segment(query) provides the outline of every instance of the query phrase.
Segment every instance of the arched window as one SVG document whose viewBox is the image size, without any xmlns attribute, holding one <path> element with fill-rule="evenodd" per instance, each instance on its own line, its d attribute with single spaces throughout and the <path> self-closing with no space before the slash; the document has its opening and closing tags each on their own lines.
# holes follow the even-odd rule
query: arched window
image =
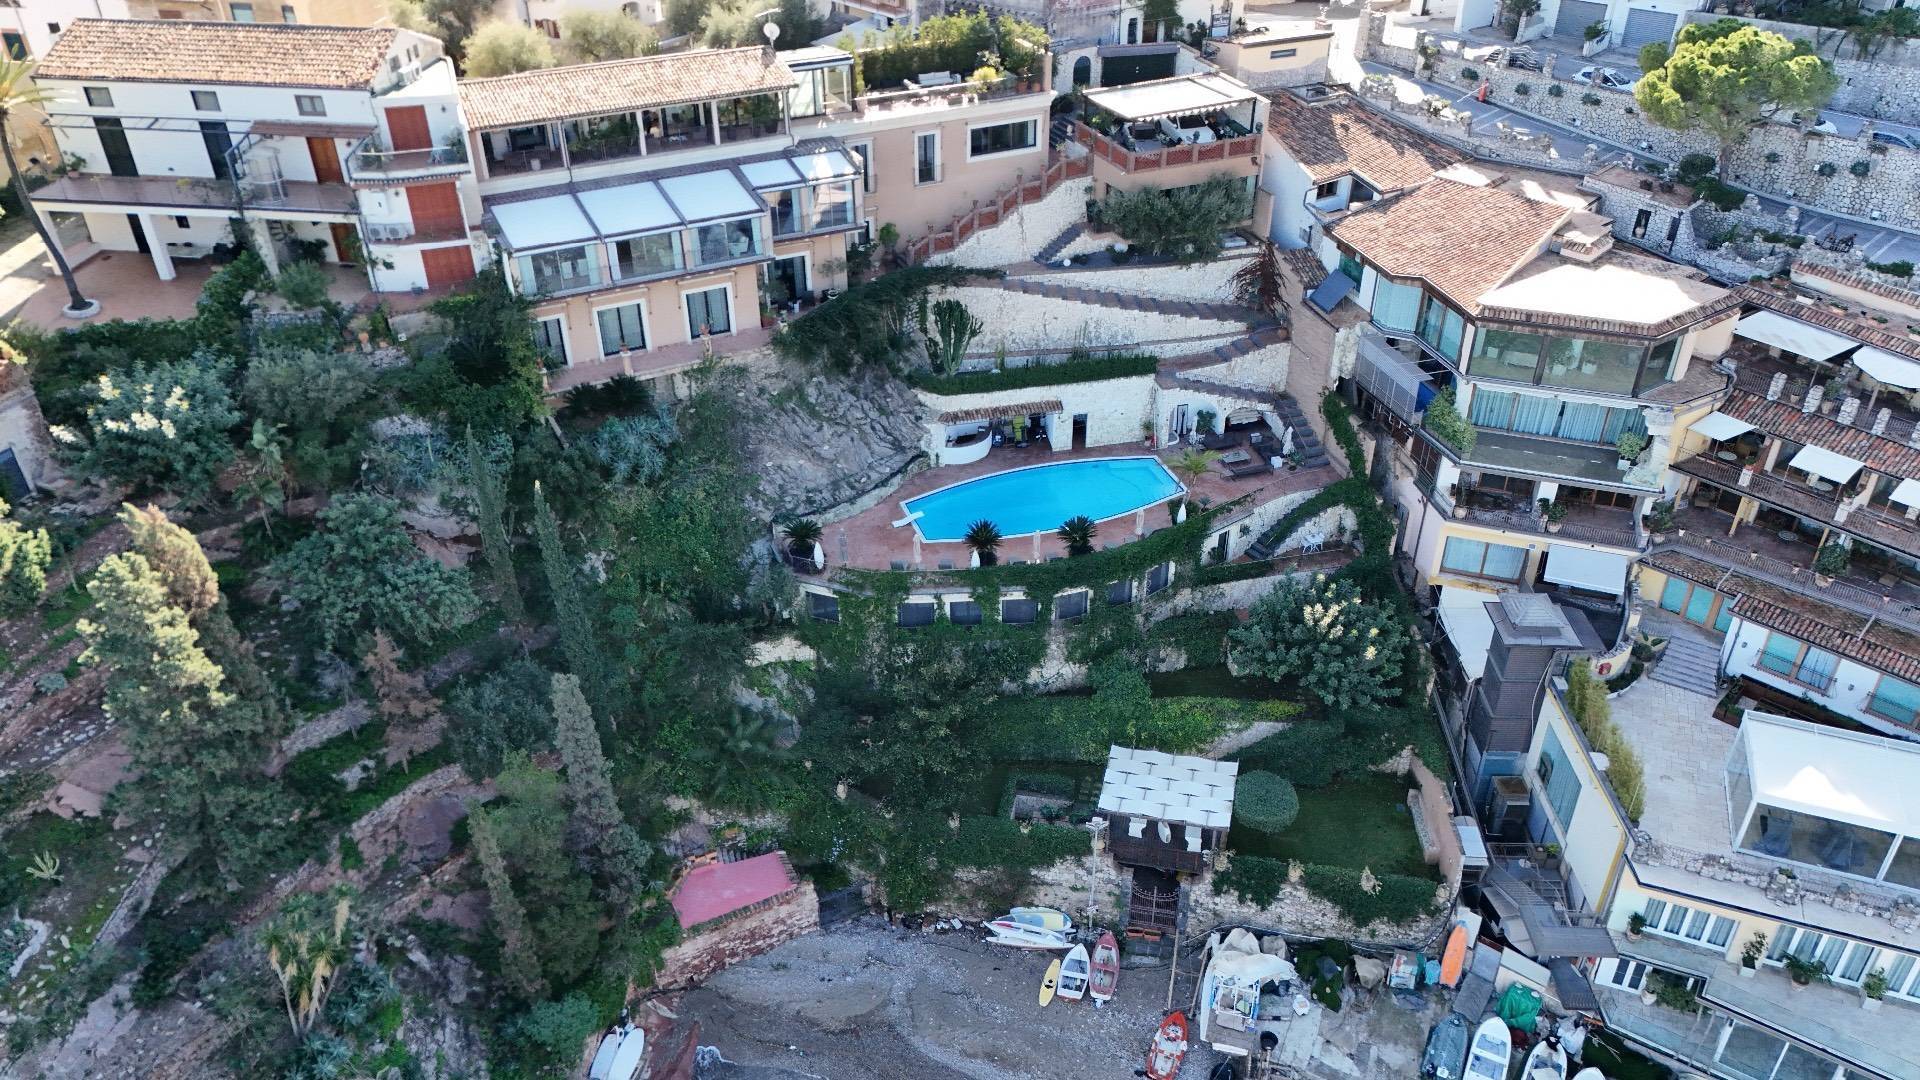
<svg viewBox="0 0 1920 1080">
<path fill-rule="evenodd" d="M 1075 86 L 1090 86 L 1092 79 L 1092 70 L 1091 59 L 1086 56 L 1081 56 L 1074 61 L 1072 76 L 1072 81 Z"/>
</svg>

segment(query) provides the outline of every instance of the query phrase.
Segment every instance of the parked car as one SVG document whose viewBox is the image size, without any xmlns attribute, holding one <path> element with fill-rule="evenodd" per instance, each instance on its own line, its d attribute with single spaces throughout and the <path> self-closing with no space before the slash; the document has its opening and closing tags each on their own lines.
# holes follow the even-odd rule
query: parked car
<svg viewBox="0 0 1920 1080">
<path fill-rule="evenodd" d="M 1822 114 L 1816 114 L 1808 129 L 1814 132 L 1831 135 L 1838 134 L 1837 126 Z M 1794 124 L 1799 126 L 1805 119 L 1804 114 L 1794 113 L 1792 119 Z"/>
<path fill-rule="evenodd" d="M 1910 149 L 1920 149 L 1920 139 L 1900 132 L 1874 131 L 1871 138 L 1876 142 Z"/>
<path fill-rule="evenodd" d="M 1623 93 L 1631 93 L 1638 80 L 1613 69 L 1590 65 L 1580 69 L 1573 77 L 1576 81 Z"/>
</svg>

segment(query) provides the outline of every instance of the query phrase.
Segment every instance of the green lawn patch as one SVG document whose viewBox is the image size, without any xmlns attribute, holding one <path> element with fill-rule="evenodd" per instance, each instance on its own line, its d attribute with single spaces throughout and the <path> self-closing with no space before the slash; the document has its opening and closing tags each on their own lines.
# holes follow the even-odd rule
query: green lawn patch
<svg viewBox="0 0 1920 1080">
<path fill-rule="evenodd" d="M 1438 881 L 1434 868 L 1425 863 L 1405 801 L 1407 786 L 1399 777 L 1366 774 L 1320 787 L 1298 787 L 1300 813 L 1292 826 L 1277 834 L 1267 834 L 1235 824 L 1228 837 L 1228 847 L 1236 853 L 1358 870 L 1369 866 L 1375 874 L 1398 874 Z"/>
<path fill-rule="evenodd" d="M 1257 677 L 1242 677 L 1233 675 L 1225 664 L 1148 674 L 1147 679 L 1155 698 L 1186 697 L 1208 697 L 1247 700 L 1282 700 L 1288 697 L 1283 686 L 1274 680 Z"/>
<path fill-rule="evenodd" d="M 1105 356 L 1081 358 L 1053 364 L 1038 363 L 1002 370 L 942 375 L 921 371 L 910 373 L 906 380 L 916 388 L 940 395 L 952 395 L 1001 390 L 1022 389 L 1152 375 L 1157 369 L 1158 357 L 1146 354 L 1114 354 Z"/>
</svg>

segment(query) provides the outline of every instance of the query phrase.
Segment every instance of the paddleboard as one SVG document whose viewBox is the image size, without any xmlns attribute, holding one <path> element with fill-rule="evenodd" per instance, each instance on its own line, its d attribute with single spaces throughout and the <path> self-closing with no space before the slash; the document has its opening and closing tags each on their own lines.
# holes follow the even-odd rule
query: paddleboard
<svg viewBox="0 0 1920 1080">
<path fill-rule="evenodd" d="M 1038 998 L 1038 1004 L 1042 1007 L 1048 1006 L 1055 997 L 1062 965 L 1061 960 L 1056 958 L 1049 964 L 1039 989 Z"/>
</svg>

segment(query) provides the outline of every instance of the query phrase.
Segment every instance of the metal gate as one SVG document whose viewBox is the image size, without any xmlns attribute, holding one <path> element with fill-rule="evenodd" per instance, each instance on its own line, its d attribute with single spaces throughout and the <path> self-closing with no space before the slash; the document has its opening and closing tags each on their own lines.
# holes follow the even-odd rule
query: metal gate
<svg viewBox="0 0 1920 1080">
<path fill-rule="evenodd" d="M 1582 38 L 1587 27 L 1606 18 L 1607 5 L 1586 0 L 1560 0 L 1555 22 L 1554 36 Z"/>
<path fill-rule="evenodd" d="M 1636 50 L 1647 44 L 1656 42 L 1664 44 L 1670 43 L 1676 27 L 1678 15 L 1653 9 L 1629 8 L 1620 44 L 1624 48 Z"/>
</svg>

